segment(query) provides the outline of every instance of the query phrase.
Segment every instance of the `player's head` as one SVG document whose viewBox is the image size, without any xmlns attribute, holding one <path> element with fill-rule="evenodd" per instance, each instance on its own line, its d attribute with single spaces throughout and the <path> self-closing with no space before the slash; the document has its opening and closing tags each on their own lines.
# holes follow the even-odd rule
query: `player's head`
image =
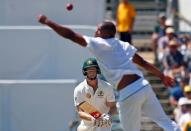
<svg viewBox="0 0 191 131">
<path fill-rule="evenodd" d="M 83 65 L 82 71 L 84 76 L 88 76 L 86 77 L 91 80 L 95 80 L 97 78 L 97 74 L 100 74 L 101 72 L 97 62 L 95 58 L 89 58 L 86 60 L 85 61 Z"/>
<path fill-rule="evenodd" d="M 99 37 L 107 39 L 107 38 L 111 38 L 115 37 L 116 32 L 116 28 L 115 24 L 111 21 L 104 21 L 103 23 L 99 24 L 95 33 L 95 37 Z"/>
</svg>

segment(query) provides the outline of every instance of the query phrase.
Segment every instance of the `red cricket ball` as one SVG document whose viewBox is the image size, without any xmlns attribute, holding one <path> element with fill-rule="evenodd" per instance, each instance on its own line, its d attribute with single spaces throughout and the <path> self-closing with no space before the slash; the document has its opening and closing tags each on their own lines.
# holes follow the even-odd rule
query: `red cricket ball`
<svg viewBox="0 0 191 131">
<path fill-rule="evenodd" d="M 73 9 L 73 4 L 72 3 L 68 3 L 66 6 L 67 10 L 70 11 Z"/>
</svg>

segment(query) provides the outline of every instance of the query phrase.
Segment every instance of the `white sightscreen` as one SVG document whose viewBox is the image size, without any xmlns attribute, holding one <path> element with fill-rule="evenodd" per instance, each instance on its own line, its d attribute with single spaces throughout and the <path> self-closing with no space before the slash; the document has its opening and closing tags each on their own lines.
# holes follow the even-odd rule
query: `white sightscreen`
<svg viewBox="0 0 191 131">
<path fill-rule="evenodd" d="M 180 27 L 180 31 L 187 32 L 191 32 L 191 16 L 190 14 L 191 10 L 190 5 L 191 7 L 191 0 L 179 0 L 179 12 L 183 17 L 183 18 L 187 20 L 185 21 L 186 20 L 181 20 L 179 25 Z"/>
<path fill-rule="evenodd" d="M 8 26 L 6 27 L 0 27 L 0 70 L 0 79 L 74 79 L 81 80 L 84 78 L 82 74 L 82 66 L 85 59 L 91 56 L 88 51 L 88 50 L 74 43 L 59 36 L 48 28 L 41 26 Z M 80 33 L 91 36 L 94 35 L 95 27 L 83 26 L 72 26 L 73 29 Z"/>
<path fill-rule="evenodd" d="M 74 107 L 73 100 L 73 93 L 74 89 L 77 84 L 77 80 L 0 80 L 0 131 L 69 131 L 69 125 L 72 121 L 77 120 L 77 116 L 76 111 Z"/>
<path fill-rule="evenodd" d="M 105 0 L 0 0 L 0 25 L 39 25 L 36 18 L 41 13 L 45 14 L 56 21 L 62 24 L 89 25 L 96 25 L 101 21 L 103 21 L 105 14 Z M 66 4 L 69 3 L 73 3 L 74 7 L 75 8 L 71 11 L 67 11 L 66 8 Z"/>
</svg>

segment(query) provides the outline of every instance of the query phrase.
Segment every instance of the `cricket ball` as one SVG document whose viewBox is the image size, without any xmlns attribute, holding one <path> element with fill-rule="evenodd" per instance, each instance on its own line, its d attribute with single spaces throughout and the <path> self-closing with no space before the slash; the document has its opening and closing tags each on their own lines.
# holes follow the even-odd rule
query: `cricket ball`
<svg viewBox="0 0 191 131">
<path fill-rule="evenodd" d="M 69 12 L 70 11 L 73 9 L 73 4 L 72 3 L 68 3 L 66 6 L 66 8 Z"/>
</svg>

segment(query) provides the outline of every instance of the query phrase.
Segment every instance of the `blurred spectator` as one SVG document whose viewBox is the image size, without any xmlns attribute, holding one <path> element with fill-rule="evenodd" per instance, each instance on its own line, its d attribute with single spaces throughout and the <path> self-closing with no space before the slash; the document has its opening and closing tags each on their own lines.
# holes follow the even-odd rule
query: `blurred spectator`
<svg viewBox="0 0 191 131">
<path fill-rule="evenodd" d="M 191 42 L 190 40 L 187 44 L 187 46 L 184 56 L 184 61 L 186 65 L 185 64 L 186 68 L 186 76 L 188 79 L 190 87 L 191 85 Z"/>
<path fill-rule="evenodd" d="M 184 88 L 184 93 L 185 97 L 183 98 L 179 98 L 181 99 L 179 100 L 184 99 L 186 100 L 186 104 L 184 106 L 182 111 L 184 112 L 180 112 L 181 115 L 179 117 L 178 121 L 177 121 L 182 130 L 183 131 L 189 131 L 188 128 L 190 128 L 189 124 L 191 121 L 191 86 L 186 85 Z"/>
<path fill-rule="evenodd" d="M 188 111 L 187 105 L 188 105 L 190 101 L 189 100 L 189 99 L 185 97 L 181 97 L 178 102 L 178 104 L 174 111 L 174 117 L 176 122 L 179 122 L 179 120 L 183 114 L 187 113 Z"/>
<path fill-rule="evenodd" d="M 185 106 L 186 110 L 187 110 L 185 114 L 182 115 L 178 121 L 178 124 L 182 130 L 183 131 L 186 124 L 191 121 L 191 101 L 190 98 Z"/>
<path fill-rule="evenodd" d="M 172 107 L 177 107 L 178 106 L 178 102 L 181 97 L 185 97 L 184 96 L 183 88 L 185 84 L 184 81 L 180 81 L 182 82 L 176 82 L 176 85 L 171 88 L 169 88 L 169 101 Z"/>
<path fill-rule="evenodd" d="M 191 100 L 191 87 L 187 85 L 186 84 L 183 88 L 184 93 L 184 97 L 181 97 L 178 101 L 177 107 L 174 109 L 174 117 L 177 123 L 178 122 L 179 122 L 180 117 L 184 114 L 188 112 L 188 110 L 187 106 Z"/>
<path fill-rule="evenodd" d="M 178 81 L 182 80 L 183 78 L 184 80 L 185 74 L 184 61 L 183 56 L 179 50 L 178 49 L 178 48 L 180 45 L 176 39 L 174 39 L 169 41 L 168 46 L 169 51 L 165 52 L 163 62 L 164 68 L 164 72 L 165 74 L 175 78 Z"/>
<path fill-rule="evenodd" d="M 162 63 L 164 55 L 165 51 L 166 53 L 167 48 L 166 48 L 170 40 L 174 39 L 178 39 L 176 37 L 174 28 L 170 27 L 168 27 L 165 32 L 166 32 L 166 35 L 160 38 L 159 39 L 157 45 L 158 46 L 157 49 L 157 56 L 159 63 Z"/>
<path fill-rule="evenodd" d="M 128 0 L 121 0 L 118 6 L 116 16 L 117 29 L 119 33 L 120 37 L 120 40 L 127 42 L 130 42 L 128 43 L 132 44 L 132 33 L 134 22 L 136 16 L 136 12 L 134 7 L 131 3 L 130 4 Z"/>
<path fill-rule="evenodd" d="M 164 74 L 168 75 L 176 79 L 176 85 L 173 87 L 169 89 L 170 97 L 170 99 L 169 99 L 172 106 L 175 107 L 177 106 L 178 99 L 184 96 L 183 91 L 183 87 L 185 86 L 186 82 L 184 78 L 184 66 L 183 55 L 178 51 L 179 44 L 176 39 L 174 39 L 169 41 L 167 47 L 169 50 L 165 52 L 163 61 L 164 69 Z"/>
<path fill-rule="evenodd" d="M 191 86 L 187 85 L 184 87 L 184 94 L 186 98 L 191 99 Z"/>
<path fill-rule="evenodd" d="M 164 13 L 160 13 L 158 17 L 158 22 L 156 26 L 154 28 L 154 32 L 152 33 L 156 33 L 157 37 L 160 37 L 165 35 L 165 31 L 166 25 L 165 27 L 166 17 Z"/>
<path fill-rule="evenodd" d="M 157 61 L 157 57 L 156 53 L 157 51 L 157 47 L 158 39 L 163 36 L 165 35 L 165 24 L 166 18 L 165 13 L 160 13 L 158 16 L 158 20 L 157 24 L 154 28 L 154 32 L 152 34 L 151 38 L 152 46 L 155 56 L 155 61 Z"/>
<path fill-rule="evenodd" d="M 165 15 L 165 13 L 160 13 L 158 17 L 158 22 L 156 23 L 158 23 L 154 28 L 154 32 L 152 34 L 151 40 L 153 49 L 155 56 L 155 62 L 158 62 L 158 57 L 157 53 L 158 54 L 157 50 L 158 46 L 158 40 L 162 37 L 166 35 L 166 30 L 168 27 L 172 27 L 172 29 L 174 25 L 172 20 L 171 19 L 167 19 Z"/>
<path fill-rule="evenodd" d="M 190 39 L 190 35 L 186 34 L 181 34 L 178 36 L 179 42 L 181 45 L 180 50 L 183 55 L 185 55 L 185 54 L 187 50 L 188 42 L 189 44 L 191 37 Z"/>
</svg>

